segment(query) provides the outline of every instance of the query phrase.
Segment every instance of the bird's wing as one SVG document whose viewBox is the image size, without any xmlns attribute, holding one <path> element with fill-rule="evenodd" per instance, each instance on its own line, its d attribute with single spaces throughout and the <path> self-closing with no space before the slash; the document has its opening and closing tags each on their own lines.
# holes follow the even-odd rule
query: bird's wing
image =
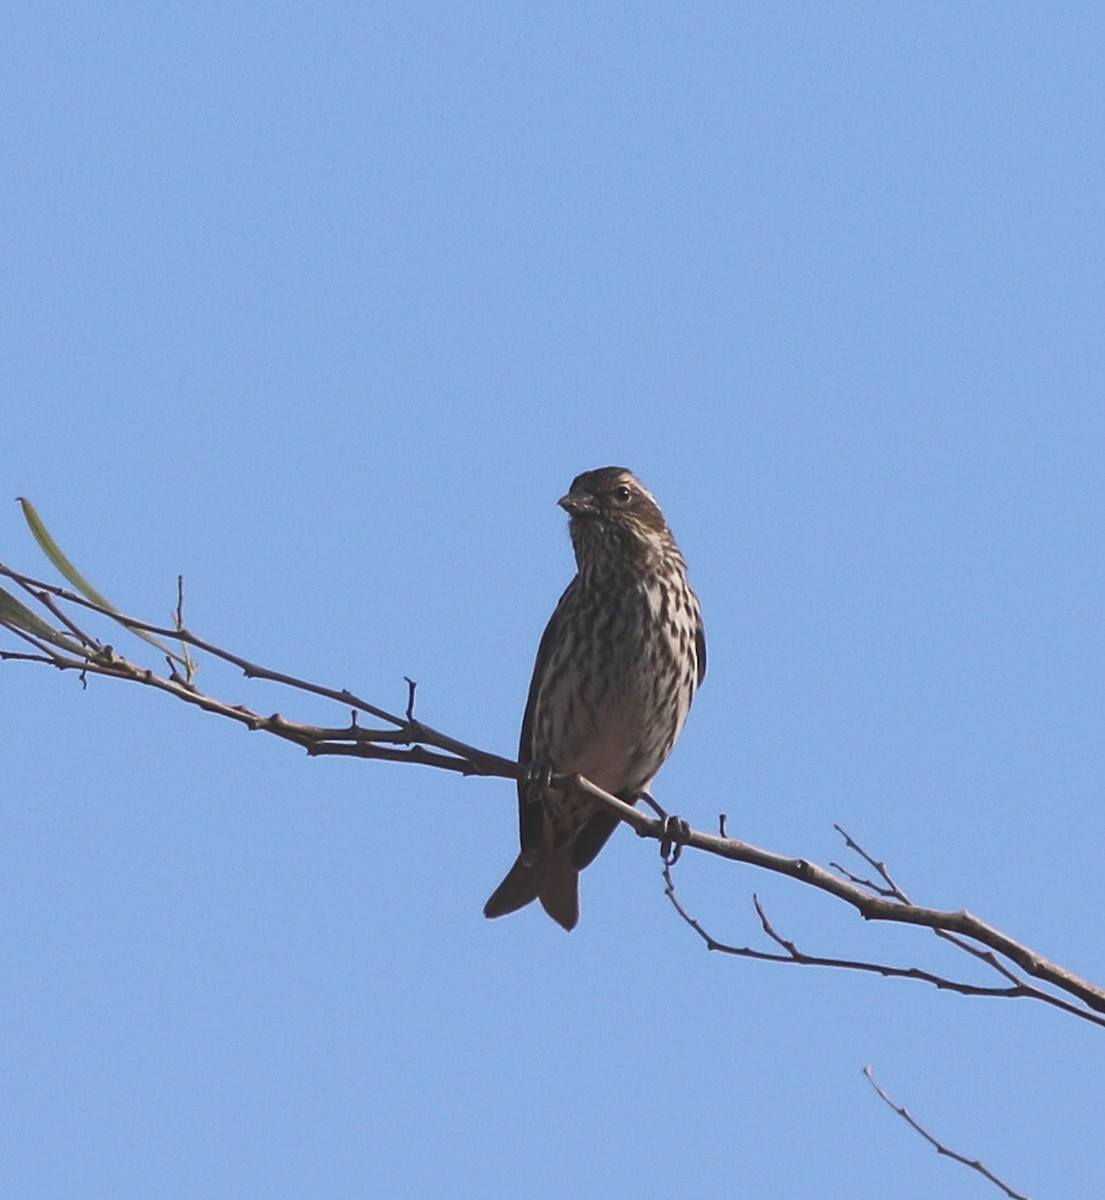
<svg viewBox="0 0 1105 1200">
<path fill-rule="evenodd" d="M 701 686 L 706 674 L 707 656 L 705 631 L 700 611 L 698 612 L 696 623 L 695 640 L 697 664 L 697 686 Z"/>
<path fill-rule="evenodd" d="M 557 643 L 564 613 L 576 583 L 574 578 L 561 597 L 545 629 L 539 644 L 521 728 L 518 759 L 523 766 L 533 765 L 533 724 L 537 699 L 553 653 L 553 647 Z M 531 862 L 543 845 L 544 833 L 544 812 L 540 797 L 533 797 L 527 793 L 524 780 L 518 782 L 520 843 L 523 858 Z M 540 766 L 556 764 L 535 764 Z"/>
</svg>

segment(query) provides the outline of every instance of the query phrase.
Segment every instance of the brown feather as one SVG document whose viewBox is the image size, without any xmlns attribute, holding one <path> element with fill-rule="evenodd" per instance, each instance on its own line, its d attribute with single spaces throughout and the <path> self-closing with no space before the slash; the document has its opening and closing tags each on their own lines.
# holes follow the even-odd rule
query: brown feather
<svg viewBox="0 0 1105 1200">
<path fill-rule="evenodd" d="M 583 774 L 598 786 L 631 802 L 648 787 L 675 744 L 706 668 L 706 643 L 698 601 L 687 579 L 686 564 L 654 497 L 625 468 L 609 467 L 579 475 L 559 504 L 568 512 L 577 572 L 552 614 L 539 645 L 521 727 L 519 761 L 537 771 Z M 578 918 L 578 873 L 594 859 L 617 826 L 617 820 L 592 801 L 549 788 L 543 795 L 530 777 L 518 785 L 521 856 L 485 906 L 486 916 L 503 915 L 536 900 L 567 930 Z"/>
</svg>

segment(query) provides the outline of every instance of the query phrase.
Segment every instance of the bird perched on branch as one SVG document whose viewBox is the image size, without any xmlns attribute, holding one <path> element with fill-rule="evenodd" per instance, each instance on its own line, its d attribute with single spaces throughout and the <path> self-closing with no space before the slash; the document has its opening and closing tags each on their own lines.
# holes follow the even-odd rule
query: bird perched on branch
<svg viewBox="0 0 1105 1200">
<path fill-rule="evenodd" d="M 688 581 L 686 564 L 655 498 L 628 469 L 607 466 L 578 475 L 558 504 L 567 511 L 578 571 L 558 603 L 539 645 L 521 731 L 519 760 L 530 772 L 519 784 L 520 856 L 484 907 L 485 917 L 499 917 L 539 899 L 547 914 L 569 931 L 578 921 L 578 875 L 599 853 L 619 821 L 593 801 L 547 786 L 550 775 L 580 773 L 601 788 L 631 803 L 643 797 L 675 744 L 706 669 L 706 645 L 699 603 Z"/>
</svg>

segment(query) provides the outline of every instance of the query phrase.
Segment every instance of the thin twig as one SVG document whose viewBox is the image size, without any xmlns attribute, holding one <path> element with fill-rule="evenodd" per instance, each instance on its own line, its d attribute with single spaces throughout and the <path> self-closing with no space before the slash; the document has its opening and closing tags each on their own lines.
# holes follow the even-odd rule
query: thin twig
<svg viewBox="0 0 1105 1200">
<path fill-rule="evenodd" d="M 1105 1017 L 1090 1013 L 1061 997 L 1050 994 L 1010 975 L 1013 982 L 1007 987 L 985 986 L 951 978 L 917 967 L 898 967 L 882 963 L 809 954 L 799 949 L 796 944 L 780 935 L 770 921 L 758 896 L 753 895 L 753 902 L 764 933 L 786 952 L 782 954 L 723 942 L 707 930 L 703 924 L 689 912 L 677 893 L 671 863 L 665 861 L 661 872 L 665 882 L 665 895 L 683 921 L 698 935 L 708 950 L 736 957 L 795 965 L 840 969 L 926 983 L 940 990 L 962 995 L 1006 999 L 1035 999 L 1105 1028 Z"/>
<path fill-rule="evenodd" d="M 870 1066 L 865 1066 L 862 1073 L 883 1101 L 942 1155 L 977 1172 L 1002 1191 L 1009 1200 L 1030 1200 L 1024 1194 L 1016 1191 L 991 1171 L 979 1160 L 971 1159 L 949 1148 L 930 1133 L 903 1107 L 896 1104 L 886 1092 L 875 1080 Z"/>
<path fill-rule="evenodd" d="M 833 827 L 845 840 L 847 847 L 860 856 L 877 871 L 884 881 L 883 885 L 860 879 L 845 868 L 835 863 L 829 864 L 848 878 L 882 896 L 892 896 L 907 905 L 912 905 L 912 900 L 890 875 L 885 863 L 875 861 L 867 851 L 837 822 Z M 975 957 L 1019 987 L 1023 982 L 989 950 L 973 945 L 965 939 L 944 929 L 934 928 L 933 933 L 961 950 Z"/>
<path fill-rule="evenodd" d="M 28 592 L 40 603 L 59 621 L 85 646 L 92 652 L 96 652 L 102 649 L 101 644 L 87 634 L 68 616 L 48 593 L 32 591 Z"/>
<path fill-rule="evenodd" d="M 847 847 L 862 858 L 883 878 L 885 888 L 874 884 L 866 885 L 883 894 L 895 897 L 907 905 L 912 903 L 909 898 L 890 875 L 885 863 L 876 860 L 863 849 L 843 828 L 839 823 L 835 823 L 834 828 L 843 838 Z"/>
</svg>

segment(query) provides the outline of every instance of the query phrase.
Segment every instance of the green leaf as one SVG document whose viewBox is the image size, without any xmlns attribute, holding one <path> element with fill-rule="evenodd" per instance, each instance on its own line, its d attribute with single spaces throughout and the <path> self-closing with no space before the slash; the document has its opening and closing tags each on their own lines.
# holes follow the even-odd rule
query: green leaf
<svg viewBox="0 0 1105 1200">
<path fill-rule="evenodd" d="M 88 658 L 88 652 L 79 644 L 61 634 L 5 589 L 0 586 L 0 622 L 21 629 L 70 653 L 82 658 Z"/>
<path fill-rule="evenodd" d="M 188 669 L 189 663 L 170 649 L 156 637 L 129 624 L 120 610 L 88 582 L 56 544 L 29 499 L 18 497 L 24 516 L 33 535 L 46 556 L 67 581 L 90 602 L 105 610 L 125 628 L 166 654 L 172 660 Z"/>
</svg>

